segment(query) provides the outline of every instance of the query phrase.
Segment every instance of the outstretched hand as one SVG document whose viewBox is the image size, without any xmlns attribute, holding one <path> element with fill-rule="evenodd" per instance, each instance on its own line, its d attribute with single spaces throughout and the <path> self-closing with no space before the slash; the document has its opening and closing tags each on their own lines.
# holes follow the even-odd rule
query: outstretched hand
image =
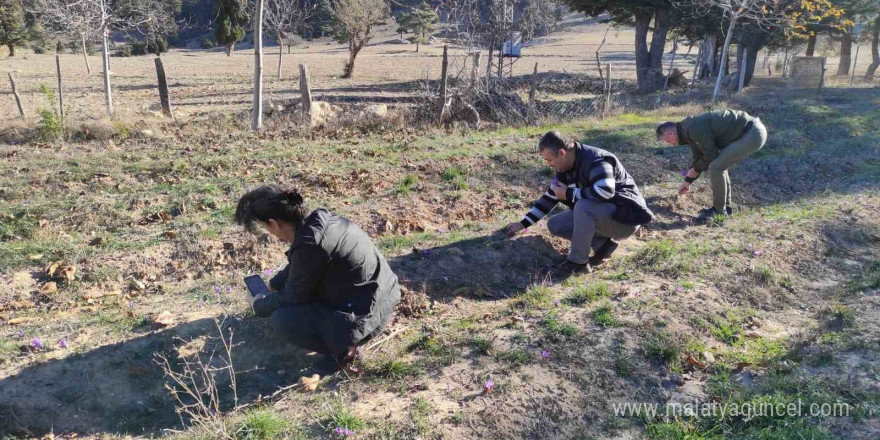
<svg viewBox="0 0 880 440">
<path fill-rule="evenodd" d="M 507 225 L 504 229 L 507 238 L 511 238 L 525 229 L 520 222 L 512 222 Z"/>
</svg>

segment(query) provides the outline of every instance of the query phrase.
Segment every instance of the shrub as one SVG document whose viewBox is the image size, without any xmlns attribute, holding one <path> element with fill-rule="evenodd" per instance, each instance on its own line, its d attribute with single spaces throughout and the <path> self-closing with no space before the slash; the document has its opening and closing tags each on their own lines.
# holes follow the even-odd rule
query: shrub
<svg viewBox="0 0 880 440">
<path fill-rule="evenodd" d="M 133 54 L 133 49 L 131 45 L 123 45 L 117 50 L 116 55 L 116 56 L 121 57 L 131 57 Z"/>
</svg>

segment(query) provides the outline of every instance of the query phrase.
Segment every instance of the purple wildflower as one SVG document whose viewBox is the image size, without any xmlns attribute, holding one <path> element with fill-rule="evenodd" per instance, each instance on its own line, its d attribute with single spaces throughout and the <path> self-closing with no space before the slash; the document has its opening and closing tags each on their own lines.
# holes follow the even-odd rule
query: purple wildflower
<svg viewBox="0 0 880 440">
<path fill-rule="evenodd" d="M 676 289 L 677 292 L 682 292 L 686 289 L 684 287 L 680 286 L 679 285 Z"/>
<path fill-rule="evenodd" d="M 25 335 L 24 334 L 23 330 L 19 330 L 18 335 L 19 338 L 24 338 Z"/>
<path fill-rule="evenodd" d="M 267 269 L 264 271 L 264 275 L 267 276 L 267 277 L 272 275 L 272 271 L 271 269 Z"/>
<path fill-rule="evenodd" d="M 355 434 L 355 433 L 353 430 L 345 429 L 344 428 L 343 433 L 346 436 L 351 436 Z"/>
<path fill-rule="evenodd" d="M 43 349 L 43 345 L 40 337 L 36 337 L 31 341 L 30 345 L 34 348 L 38 350 L 39 350 Z"/>
<path fill-rule="evenodd" d="M 545 358 L 549 358 L 549 352 L 546 350 L 542 350 L 540 353 L 541 357 L 547 359 Z"/>
<path fill-rule="evenodd" d="M 217 285 L 219 286 L 215 286 L 214 290 L 216 291 L 214 292 L 219 294 L 221 291 L 221 286 Z"/>
<path fill-rule="evenodd" d="M 60 348 L 67 348 L 68 345 L 66 341 L 62 339 L 58 341 Z"/>
<path fill-rule="evenodd" d="M 335 434 L 342 435 L 344 431 L 343 428 L 339 427 L 338 427 L 333 431 Z"/>
<path fill-rule="evenodd" d="M 557 307 L 559 306 L 560 302 L 558 299 L 555 299 L 553 302 L 554 306 Z"/>
<path fill-rule="evenodd" d="M 226 286 L 226 292 L 228 293 L 232 291 L 232 287 L 230 286 Z"/>
<path fill-rule="evenodd" d="M 762 252 L 757 250 L 753 252 L 754 257 L 760 257 L 762 254 Z"/>
<path fill-rule="evenodd" d="M 485 381 L 484 386 L 486 390 L 487 394 L 488 392 L 489 394 L 495 385 L 494 381 L 491 379 L 489 379 Z"/>
<path fill-rule="evenodd" d="M 688 174 L 688 169 L 683 169 L 681 172 L 681 176 L 684 177 L 686 177 Z"/>
</svg>

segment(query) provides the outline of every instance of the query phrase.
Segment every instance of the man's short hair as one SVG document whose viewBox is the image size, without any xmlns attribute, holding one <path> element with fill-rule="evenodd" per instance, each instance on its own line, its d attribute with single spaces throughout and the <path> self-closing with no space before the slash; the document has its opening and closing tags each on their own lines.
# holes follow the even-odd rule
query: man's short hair
<svg viewBox="0 0 880 440">
<path fill-rule="evenodd" d="M 656 137 L 659 139 L 663 134 L 664 133 L 669 130 L 675 130 L 676 128 L 676 122 L 666 121 L 659 125 L 656 129 Z"/>
<path fill-rule="evenodd" d="M 557 153 L 560 150 L 571 150 L 574 146 L 574 142 L 568 140 L 558 131 L 551 131 L 543 135 L 539 142 L 538 148 L 539 152 L 546 149 L 550 149 Z"/>
</svg>

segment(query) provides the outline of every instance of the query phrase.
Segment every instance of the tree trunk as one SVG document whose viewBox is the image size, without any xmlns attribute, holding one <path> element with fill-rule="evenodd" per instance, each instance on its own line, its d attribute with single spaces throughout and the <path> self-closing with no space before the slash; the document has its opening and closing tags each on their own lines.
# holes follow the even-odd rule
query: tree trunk
<svg viewBox="0 0 880 440">
<path fill-rule="evenodd" d="M 342 78 L 352 78 L 355 64 L 356 57 L 360 50 L 361 50 L 362 46 L 357 46 L 350 42 L 350 57 L 348 63 L 346 64 Z"/>
<path fill-rule="evenodd" d="M 88 76 L 92 74 L 92 72 L 88 57 L 88 53 L 86 39 L 86 35 L 84 32 L 82 35 L 81 33 L 81 38 L 82 50 L 85 63 L 87 67 Z"/>
<path fill-rule="evenodd" d="M 850 65 L 852 61 L 851 58 L 853 37 L 848 28 L 847 31 L 842 36 L 840 50 L 840 60 L 836 76 L 845 76 L 849 74 Z"/>
<path fill-rule="evenodd" d="M 283 41 L 281 34 L 279 34 L 278 37 L 279 47 L 279 51 L 277 71 L 277 78 L 280 79 L 282 78 L 282 57 L 284 44 Z"/>
<path fill-rule="evenodd" d="M 659 90 L 663 86 L 662 63 L 662 56 L 668 30 L 670 25 L 669 12 L 662 8 L 654 8 L 653 12 L 636 11 L 635 16 L 636 23 L 635 42 L 635 49 L 638 87 L 638 92 L 644 94 Z M 650 49 L 646 41 L 649 28 L 652 18 L 656 19 Z"/>
<path fill-rule="evenodd" d="M 872 81 L 877 68 L 880 67 L 880 16 L 874 20 L 874 26 L 872 38 L 872 63 L 870 64 L 864 77 L 864 81 Z"/>
<path fill-rule="evenodd" d="M 769 37 L 768 33 L 760 30 L 751 25 L 741 26 L 738 36 L 737 65 L 739 69 L 743 65 L 742 52 L 746 52 L 746 66 L 745 71 L 744 88 L 749 85 L 754 73 L 757 63 L 758 54 Z"/>
<path fill-rule="evenodd" d="M 418 54 L 420 47 L 420 46 L 419 42 L 416 42 L 416 51 Z"/>
<path fill-rule="evenodd" d="M 811 34 L 808 40 L 805 56 L 811 57 L 814 56 L 815 49 L 817 38 L 816 34 Z"/>
<path fill-rule="evenodd" d="M 105 102 L 108 115 L 113 115 L 114 111 L 112 99 L 112 92 L 110 84 L 110 66 L 108 38 L 108 31 L 105 29 L 102 33 L 102 50 L 103 72 L 103 79 L 105 95 Z"/>
<path fill-rule="evenodd" d="M 715 34 L 704 38 L 701 44 L 700 49 L 701 49 L 698 64 L 699 75 L 698 76 L 699 79 L 704 79 L 711 76 L 715 69 L 715 59 L 717 51 L 716 38 Z"/>
<path fill-rule="evenodd" d="M 12 43 L 8 43 L 7 45 L 9 52 L 9 57 L 14 57 L 15 55 L 15 47 Z"/>
<path fill-rule="evenodd" d="M 263 117 L 263 77 L 262 72 L 263 68 L 262 45 L 263 17 L 263 0 L 256 0 L 256 9 L 254 17 L 254 53 L 255 57 L 254 74 L 254 85 L 252 129 L 255 131 L 262 129 Z"/>
<path fill-rule="evenodd" d="M 232 54 L 234 50 L 234 42 L 233 44 L 226 46 L 226 53 L 229 58 Z"/>
<path fill-rule="evenodd" d="M 717 99 L 717 96 L 719 92 L 722 80 L 723 74 L 727 67 L 727 61 L 731 39 L 737 22 L 738 16 L 734 15 L 731 19 L 723 46 L 721 61 L 721 65 L 718 73 L 711 103 L 714 105 Z"/>
</svg>

